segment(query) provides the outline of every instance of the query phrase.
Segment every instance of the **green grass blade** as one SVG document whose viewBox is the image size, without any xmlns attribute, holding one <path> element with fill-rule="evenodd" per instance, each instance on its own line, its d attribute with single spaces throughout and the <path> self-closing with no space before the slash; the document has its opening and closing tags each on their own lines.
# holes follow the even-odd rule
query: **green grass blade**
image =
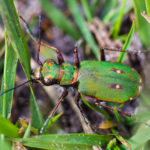
<svg viewBox="0 0 150 150">
<path fill-rule="evenodd" d="M 31 132 L 31 123 L 29 122 L 28 126 L 24 134 L 23 138 L 28 138 L 30 136 Z"/>
<path fill-rule="evenodd" d="M 126 6 L 127 0 L 124 0 L 122 4 L 121 10 L 119 14 L 118 13 L 118 18 L 112 30 L 112 34 L 115 39 L 118 35 L 121 27 L 121 26 L 124 14 L 124 11 Z"/>
<path fill-rule="evenodd" d="M 123 121 L 118 111 L 117 112 L 117 108 L 118 107 L 114 106 L 114 111 L 113 111 L 115 115 L 118 122 L 120 123 L 124 122 Z"/>
<path fill-rule="evenodd" d="M 146 7 L 148 15 L 150 16 L 150 0 L 145 0 L 146 4 Z"/>
<path fill-rule="evenodd" d="M 108 16 L 106 15 L 112 11 L 112 10 L 116 11 L 117 7 L 119 10 L 118 5 L 119 7 L 118 2 L 119 4 L 118 0 L 108 0 L 104 2 L 103 7 L 101 14 L 102 20 L 106 17 L 104 16 Z"/>
<path fill-rule="evenodd" d="M 145 123 L 148 122 L 150 114 L 149 110 L 148 112 L 146 111 L 147 112 L 142 112 L 134 115 L 136 118 L 137 119 L 129 117 L 124 118 L 126 119 L 125 124 L 126 122 L 126 125 L 130 126 L 136 123 L 142 123 L 150 127 L 149 123 Z"/>
<path fill-rule="evenodd" d="M 124 50 L 128 50 L 130 46 L 134 35 L 135 29 L 135 24 L 133 21 L 132 26 L 129 33 L 127 38 L 123 47 Z M 124 62 L 127 55 L 127 52 L 121 52 L 117 62 L 119 63 L 123 63 Z"/>
<path fill-rule="evenodd" d="M 47 131 L 45 130 L 49 128 L 61 117 L 62 113 L 59 114 L 51 118 L 47 117 L 46 121 L 44 122 L 40 130 L 40 134 L 42 134 Z"/>
<path fill-rule="evenodd" d="M 17 63 L 18 60 L 16 54 L 13 49 L 11 45 L 8 44 L 8 42 L 6 30 L 5 31 L 5 55 L 4 70 L 2 84 L 1 88 L 1 92 L 5 90 L 6 88 L 8 89 L 14 86 L 15 78 Z M 6 120 L 5 118 L 1 118 L 3 119 L 0 119 L 0 127 L 0 149 L 5 149 L 10 150 L 12 149 L 11 145 L 12 146 L 10 142 L 6 139 L 5 135 L 11 131 L 7 131 L 6 127 L 7 128 L 10 129 L 8 126 L 12 124 Z M 10 117 L 11 107 L 12 105 L 13 91 L 5 95 L 0 97 L 0 114 L 4 117 L 8 118 Z M 10 63 L 10 58 L 12 59 Z M 10 64 L 11 62 L 11 66 Z M 4 121 L 2 120 L 4 119 Z M 8 124 L 6 123 L 8 122 Z M 4 124 L 4 128 L 3 126 Z M 13 64 L 15 65 L 12 65 Z M 13 128 L 12 129 L 13 131 Z"/>
<path fill-rule="evenodd" d="M 137 27 L 136 25 L 138 33 L 138 34 L 144 46 L 149 47 L 150 45 L 149 38 L 150 40 L 150 25 L 147 21 L 147 20 L 144 19 L 141 15 L 142 12 L 145 11 L 146 11 L 145 1 L 143 0 L 133 0 L 134 4 L 134 7 L 136 16 L 136 20 L 137 24 L 136 23 Z"/>
<path fill-rule="evenodd" d="M 99 3 L 102 1 L 98 0 L 93 0 L 91 6 L 90 5 L 91 9 L 93 15 L 93 17 L 96 11 L 97 6 L 99 6 Z"/>
<path fill-rule="evenodd" d="M 30 67 L 30 55 L 28 46 L 26 41 L 25 40 L 23 33 L 21 29 L 21 28 L 18 17 L 14 4 L 12 0 L 0 0 L 0 12 L 2 16 L 4 24 L 6 28 L 8 35 L 8 36 L 11 41 L 11 43 L 15 51 L 16 52 L 19 59 L 28 79 L 30 79 L 31 68 Z M 34 106 L 36 109 L 35 108 L 35 113 L 37 114 L 36 121 L 37 119 L 39 123 L 38 127 L 40 128 L 40 125 L 41 127 L 43 121 L 38 107 L 32 87 L 31 83 L 29 83 L 33 99 Z M 33 120 L 32 120 L 33 122 L 35 121 Z"/>
<path fill-rule="evenodd" d="M 90 6 L 89 2 L 86 1 L 88 0 L 81 0 L 82 4 L 84 8 L 85 12 L 88 22 L 90 22 L 91 23 L 93 19 L 91 11 L 89 6 Z"/>
<path fill-rule="evenodd" d="M 3 117 L 0 115 L 0 134 L 3 134 L 8 137 L 15 138 L 20 137 L 18 133 L 19 131 L 19 129 L 8 120 L 7 120 Z"/>
<path fill-rule="evenodd" d="M 119 146 L 117 144 L 116 138 L 114 138 L 110 141 L 109 142 L 107 145 L 106 150 L 121 150 Z"/>
<path fill-rule="evenodd" d="M 138 148 L 150 140 L 150 127 L 145 127 L 142 125 L 137 131 L 128 141 L 128 142 L 131 146 L 132 150 L 134 150 Z"/>
<path fill-rule="evenodd" d="M 122 137 L 119 133 L 119 132 L 114 129 L 111 129 L 112 133 L 115 135 L 116 139 L 122 143 L 125 147 L 131 149 L 131 147 L 127 141 L 127 140 Z"/>
<path fill-rule="evenodd" d="M 57 115 L 53 117 L 52 117 L 48 124 L 46 128 L 47 129 L 54 125 L 57 120 L 62 116 L 62 113 L 61 113 Z"/>
<path fill-rule="evenodd" d="M 114 0 L 112 1 L 111 2 L 111 3 L 106 2 L 106 4 L 104 6 L 102 14 L 102 22 L 105 24 L 112 23 L 110 24 L 114 25 L 118 19 L 118 14 L 120 14 L 122 7 L 121 9 L 120 5 L 117 4 L 118 0 L 117 1 L 116 3 Z M 133 5 L 129 4 L 132 2 L 129 1 L 128 0 L 125 8 L 124 11 L 124 16 L 127 15 L 128 15 L 133 8 Z M 105 6 L 109 5 L 108 6 L 108 7 Z M 118 35 L 117 38 L 118 40 Z M 111 4 L 112 2 L 112 6 Z"/>
<path fill-rule="evenodd" d="M 12 143 L 9 141 L 5 139 L 4 135 L 0 135 L 0 140 L 1 138 L 0 143 L 0 150 L 12 150 Z"/>
<path fill-rule="evenodd" d="M 44 149 L 55 150 L 61 149 L 66 150 L 86 149 L 87 148 L 94 145 L 97 146 L 106 146 L 108 142 L 108 141 L 113 137 L 109 135 L 105 135 L 87 134 L 63 134 L 65 135 L 59 134 L 46 134 L 48 135 L 35 136 L 37 137 L 22 139 L 14 139 L 14 141 L 18 141 L 22 143 L 23 145 L 31 147 Z"/>
<path fill-rule="evenodd" d="M 16 71 L 18 60 L 16 53 L 15 53 L 11 44 L 9 46 L 8 43 L 7 34 L 5 30 L 5 57 L 4 66 L 3 79 L 2 83 L 1 92 L 2 92 L 13 87 L 14 87 L 15 81 Z M 13 92 L 14 92 L 13 90 L 8 93 L 7 93 L 0 97 L 0 113 L 3 117 L 10 118 L 11 114 L 10 115 L 11 110 L 13 97 Z"/>
<path fill-rule="evenodd" d="M 76 40 L 78 40 L 80 37 L 80 35 L 78 31 L 77 31 L 75 27 L 67 18 L 53 3 L 48 0 L 39 0 L 43 8 L 47 14 L 54 23 L 55 24 L 63 31 L 67 33 L 71 36 Z"/>
<path fill-rule="evenodd" d="M 4 23 L 5 26 L 7 30 L 8 36 L 11 41 L 13 47 L 17 54 L 25 72 L 28 78 L 30 78 L 30 71 L 31 73 L 30 64 L 30 56 L 28 47 L 26 42 L 25 41 L 21 28 L 19 22 L 18 16 L 15 8 L 14 5 L 13 1 L 9 0 L 5 1 L 6 0 L 0 0 L 0 10 Z"/>
<path fill-rule="evenodd" d="M 37 103 L 36 100 L 35 95 L 34 97 L 34 92 L 32 88 L 30 88 L 31 94 L 31 96 L 30 101 L 31 99 L 30 103 L 30 107 L 32 119 L 32 124 L 34 128 L 36 128 L 40 129 L 43 123 L 44 122 L 41 114 Z"/>
<path fill-rule="evenodd" d="M 105 116 L 107 120 L 111 120 L 111 118 L 109 114 L 105 111 L 104 111 L 95 105 L 90 103 L 86 100 L 82 94 L 81 93 L 81 97 L 83 101 L 87 106 L 93 110 L 97 111 L 104 115 Z"/>
<path fill-rule="evenodd" d="M 74 1 L 68 0 L 67 1 L 67 5 L 68 3 L 69 9 L 70 9 L 75 20 L 80 30 L 83 35 L 83 36 L 92 49 L 93 52 L 98 60 L 100 59 L 100 56 L 99 49 L 90 31 L 89 30 L 85 20 L 83 17 L 81 12 L 77 3 L 77 1 L 73 0 Z"/>
</svg>

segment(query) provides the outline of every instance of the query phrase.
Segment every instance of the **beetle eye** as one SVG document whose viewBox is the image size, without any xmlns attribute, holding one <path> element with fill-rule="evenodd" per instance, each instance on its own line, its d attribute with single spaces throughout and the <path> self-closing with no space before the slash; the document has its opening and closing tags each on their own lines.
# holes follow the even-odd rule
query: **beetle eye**
<svg viewBox="0 0 150 150">
<path fill-rule="evenodd" d="M 47 79 L 49 78 L 44 78 L 43 80 L 43 84 L 48 85 L 46 86 L 56 84 L 58 82 L 54 79 L 49 79 L 51 78 Z"/>
<path fill-rule="evenodd" d="M 52 79 L 45 78 L 44 81 L 46 84 L 51 85 L 52 81 Z"/>
</svg>

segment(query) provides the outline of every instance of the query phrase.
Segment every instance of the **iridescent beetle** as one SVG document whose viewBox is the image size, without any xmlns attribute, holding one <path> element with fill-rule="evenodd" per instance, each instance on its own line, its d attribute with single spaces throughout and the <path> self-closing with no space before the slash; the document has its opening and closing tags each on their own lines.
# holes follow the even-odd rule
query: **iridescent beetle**
<svg viewBox="0 0 150 150">
<path fill-rule="evenodd" d="M 63 87 L 64 91 L 62 93 L 58 102 L 54 108 L 49 115 L 45 124 L 47 124 L 49 120 L 53 115 L 59 105 L 67 94 L 67 87 L 72 86 L 78 88 L 78 94 L 76 100 L 80 99 L 80 95 L 87 97 L 91 97 L 97 100 L 104 101 L 120 103 L 124 103 L 128 101 L 134 100 L 141 92 L 142 88 L 142 81 L 140 75 L 133 69 L 127 65 L 109 62 L 103 61 L 105 60 L 104 56 L 104 49 L 101 49 L 103 55 L 101 55 L 101 61 L 85 60 L 80 63 L 78 57 L 77 48 L 74 49 L 75 61 L 75 65 L 70 64 L 72 63 L 65 62 L 63 57 L 59 50 L 46 44 L 39 40 L 39 46 L 37 62 L 38 62 L 39 66 L 33 74 L 31 81 L 34 82 L 34 81 L 43 83 L 43 84 L 48 86 L 52 85 L 57 84 Z M 40 45 L 46 46 L 57 51 L 58 64 L 52 59 L 47 60 L 42 64 L 39 58 Z M 106 50 L 114 51 L 129 52 L 125 50 L 116 50 L 108 48 Z M 129 51 L 134 53 L 139 53 L 139 51 Z M 1 95 L 11 90 L 11 89 L 0 94 Z M 24 83 L 18 86 L 19 87 L 30 81 Z M 123 114 L 130 116 L 127 112 Z M 21 19 L 25 22 L 21 16 Z"/>
</svg>

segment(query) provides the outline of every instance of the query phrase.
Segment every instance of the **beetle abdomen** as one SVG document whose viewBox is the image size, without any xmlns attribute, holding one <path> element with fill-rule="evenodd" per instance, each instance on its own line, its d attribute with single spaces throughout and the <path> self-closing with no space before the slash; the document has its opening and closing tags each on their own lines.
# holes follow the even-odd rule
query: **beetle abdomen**
<svg viewBox="0 0 150 150">
<path fill-rule="evenodd" d="M 99 99 L 105 101 L 109 101 L 121 103 L 131 100 L 140 94 L 141 90 L 141 79 L 138 73 L 128 66 L 126 65 L 114 63 L 107 62 L 93 61 L 83 61 L 80 66 L 79 73 L 80 71 L 80 76 L 78 77 L 79 85 L 78 90 L 79 88 L 79 92 L 85 95 Z"/>
</svg>

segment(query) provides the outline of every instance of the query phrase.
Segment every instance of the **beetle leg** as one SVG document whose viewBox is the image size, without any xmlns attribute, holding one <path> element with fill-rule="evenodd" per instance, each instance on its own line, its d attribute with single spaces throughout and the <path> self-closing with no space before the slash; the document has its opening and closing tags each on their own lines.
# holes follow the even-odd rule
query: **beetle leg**
<svg viewBox="0 0 150 150">
<path fill-rule="evenodd" d="M 80 66 L 80 61 L 79 60 L 77 47 L 75 47 L 74 50 L 75 61 L 75 65 L 77 66 L 78 69 Z"/>
<path fill-rule="evenodd" d="M 41 35 L 40 37 L 41 31 L 40 27 L 41 29 L 41 18 L 39 14 L 39 39 L 37 39 L 37 38 L 33 33 L 29 26 L 26 22 L 22 16 L 19 16 L 20 18 L 23 22 L 27 32 L 34 41 L 39 44 L 38 51 L 37 60 L 38 64 L 42 65 L 41 64 L 43 63 L 39 62 L 39 55 L 40 49 L 40 45 L 44 46 L 56 51 L 57 53 L 57 57 L 59 64 L 62 64 L 64 61 L 64 59 L 60 51 L 56 48 L 45 43 L 41 40 Z"/>
<path fill-rule="evenodd" d="M 44 123 L 44 124 L 40 131 L 40 134 L 44 132 L 45 129 L 49 122 L 49 121 L 55 113 L 58 107 L 63 100 L 65 96 L 66 97 L 68 93 L 66 89 L 64 87 L 64 90 L 60 97 L 58 102 L 48 116 L 45 122 Z"/>
<path fill-rule="evenodd" d="M 50 46 L 50 45 L 45 43 L 41 41 L 41 45 L 47 47 L 56 51 L 57 53 L 57 57 L 59 64 L 59 65 L 63 63 L 64 61 L 64 59 L 60 51 L 56 48 L 52 46 Z"/>
<path fill-rule="evenodd" d="M 126 116 L 135 118 L 132 114 L 124 112 L 118 109 L 115 109 L 120 113 L 121 113 Z M 108 106 L 98 103 L 95 104 L 103 107 L 112 111 L 114 111 L 114 108 L 109 106 Z"/>
<path fill-rule="evenodd" d="M 140 55 L 138 54 L 145 53 L 149 53 L 150 51 L 150 50 L 141 50 L 133 49 L 135 50 L 131 49 L 133 50 L 127 50 L 123 49 L 119 48 L 121 49 L 115 48 L 103 47 L 104 50 L 109 51 L 120 52 L 124 52 Z"/>
<path fill-rule="evenodd" d="M 75 102 L 79 109 L 87 125 L 88 123 L 89 125 L 89 121 L 83 110 L 83 109 L 81 105 L 83 104 L 83 100 L 82 102 L 79 92 L 75 99 Z"/>
<path fill-rule="evenodd" d="M 105 61 L 106 59 L 105 60 L 105 55 L 104 48 L 100 48 L 100 59 L 101 61 Z"/>
</svg>

